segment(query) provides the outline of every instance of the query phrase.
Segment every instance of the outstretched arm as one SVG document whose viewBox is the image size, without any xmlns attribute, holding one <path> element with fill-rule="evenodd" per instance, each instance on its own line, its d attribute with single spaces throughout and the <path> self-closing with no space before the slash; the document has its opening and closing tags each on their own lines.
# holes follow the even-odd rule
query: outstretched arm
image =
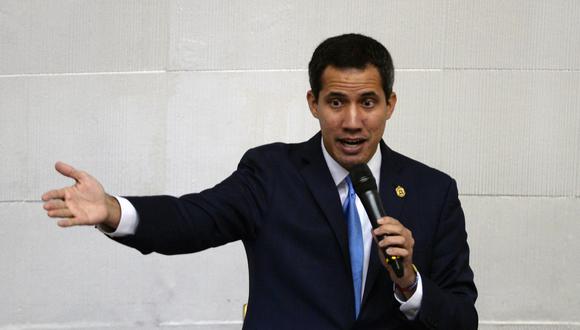
<svg viewBox="0 0 580 330">
<path fill-rule="evenodd" d="M 76 169 L 70 165 L 58 161 L 55 165 L 55 169 L 64 176 L 69 177 L 75 180 L 75 184 L 71 186 L 53 190 L 47 192 L 42 195 L 43 207 L 47 212 L 48 216 L 54 218 L 60 218 L 57 224 L 62 227 L 67 227 L 81 225 L 100 225 L 112 231 L 116 229 L 120 221 L 121 211 L 120 207 L 116 199 L 105 192 L 103 187 L 97 180 L 87 173 Z"/>
</svg>

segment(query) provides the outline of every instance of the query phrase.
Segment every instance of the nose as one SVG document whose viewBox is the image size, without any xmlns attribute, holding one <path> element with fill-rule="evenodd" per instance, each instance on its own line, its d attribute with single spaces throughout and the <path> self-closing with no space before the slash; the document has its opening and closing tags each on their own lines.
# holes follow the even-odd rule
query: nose
<svg viewBox="0 0 580 330">
<path fill-rule="evenodd" d="M 357 106 L 357 105 L 353 103 L 348 108 L 344 109 L 343 129 L 351 131 L 354 131 L 362 129 L 362 120 L 363 120 L 362 116 L 363 114 Z"/>
</svg>

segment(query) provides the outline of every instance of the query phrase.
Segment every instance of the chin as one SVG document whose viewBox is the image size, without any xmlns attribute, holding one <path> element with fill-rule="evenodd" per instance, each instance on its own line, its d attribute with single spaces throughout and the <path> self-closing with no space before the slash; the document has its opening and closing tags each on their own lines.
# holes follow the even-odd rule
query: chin
<svg viewBox="0 0 580 330">
<path fill-rule="evenodd" d="M 350 157 L 344 157 L 338 161 L 337 161 L 341 166 L 347 170 L 349 170 L 354 166 L 362 163 L 366 163 L 363 157 L 352 158 Z"/>
</svg>

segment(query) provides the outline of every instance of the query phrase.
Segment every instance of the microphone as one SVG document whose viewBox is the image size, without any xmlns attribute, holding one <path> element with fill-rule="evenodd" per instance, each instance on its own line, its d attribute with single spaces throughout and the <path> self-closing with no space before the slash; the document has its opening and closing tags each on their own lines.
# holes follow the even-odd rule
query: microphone
<svg viewBox="0 0 580 330">
<path fill-rule="evenodd" d="M 379 227 L 377 220 L 382 217 L 386 216 L 378 191 L 376 181 L 372 173 L 367 165 L 363 163 L 353 166 L 350 171 L 350 177 L 356 193 L 360 199 L 366 211 L 373 228 L 374 229 Z M 385 250 L 378 249 L 383 259 L 391 266 L 398 278 L 403 276 L 404 272 L 401 257 L 397 256 L 389 256 Z M 383 239 L 387 235 L 384 235 L 376 238 L 377 242 Z"/>
</svg>

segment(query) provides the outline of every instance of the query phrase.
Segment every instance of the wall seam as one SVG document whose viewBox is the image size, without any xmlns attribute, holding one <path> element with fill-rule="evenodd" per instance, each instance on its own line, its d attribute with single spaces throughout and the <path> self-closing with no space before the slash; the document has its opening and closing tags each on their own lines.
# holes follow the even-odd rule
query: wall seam
<svg viewBox="0 0 580 330">
<path fill-rule="evenodd" d="M 119 75 L 142 74 L 182 73 L 194 72 L 197 73 L 247 73 L 274 72 L 307 72 L 307 69 L 224 69 L 220 70 L 212 69 L 174 69 L 156 70 L 132 71 L 107 71 L 85 72 L 44 73 L 32 73 L 10 74 L 0 74 L 0 78 L 40 77 L 75 76 L 100 75 Z M 521 68 L 479 68 L 457 67 L 447 67 L 445 68 L 399 68 L 394 71 L 399 72 L 451 72 L 455 71 L 476 72 L 522 72 L 529 73 L 542 72 L 565 73 L 580 73 L 580 69 L 541 69 L 535 68 L 531 69 Z"/>
</svg>

